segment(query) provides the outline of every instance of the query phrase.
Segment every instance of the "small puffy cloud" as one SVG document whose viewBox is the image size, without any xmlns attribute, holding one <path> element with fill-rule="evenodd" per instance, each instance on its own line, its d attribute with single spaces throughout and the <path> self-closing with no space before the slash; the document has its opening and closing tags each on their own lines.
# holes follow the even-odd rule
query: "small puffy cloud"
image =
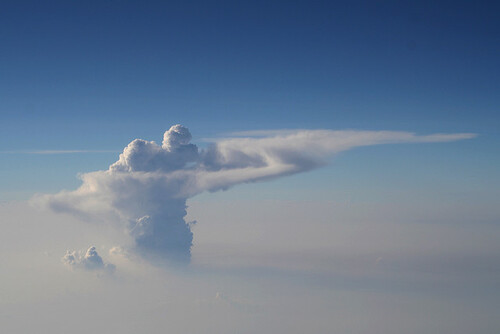
<svg viewBox="0 0 500 334">
<path fill-rule="evenodd" d="M 111 273 L 115 271 L 115 266 L 110 263 L 104 263 L 103 259 L 98 253 L 95 246 L 91 246 L 85 253 L 74 251 L 66 251 L 66 253 L 61 260 L 66 265 L 72 268 L 81 269 L 92 271 L 106 271 Z"/>
<path fill-rule="evenodd" d="M 66 212 L 77 216 L 121 226 L 133 241 L 136 253 L 146 258 L 171 260 L 187 263 L 190 259 L 193 236 L 190 223 L 185 222 L 187 199 L 205 191 L 214 191 L 227 189 L 237 184 L 261 181 L 315 169 L 326 164 L 331 155 L 357 147 L 393 143 L 445 142 L 475 137 L 473 134 L 437 134 L 420 136 L 407 132 L 383 131 L 343 131 L 321 130 L 261 131 L 238 134 L 234 137 L 215 140 L 207 149 L 199 150 L 197 146 L 190 143 L 191 135 L 188 129 L 180 125 L 174 125 L 164 133 L 162 144 L 140 139 L 136 139 L 126 146 L 116 162 L 106 170 L 88 173 L 81 175 L 82 185 L 74 191 L 65 191 L 58 194 L 41 196 L 37 199 L 57 212 Z M 88 269 L 101 267 L 102 261 L 94 250 L 79 259 L 74 253 L 69 253 L 64 257 L 66 263 L 82 265 Z"/>
</svg>

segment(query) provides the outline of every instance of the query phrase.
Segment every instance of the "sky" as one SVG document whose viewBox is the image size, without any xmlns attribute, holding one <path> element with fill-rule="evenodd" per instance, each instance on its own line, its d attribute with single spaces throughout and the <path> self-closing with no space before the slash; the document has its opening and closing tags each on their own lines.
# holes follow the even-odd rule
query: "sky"
<svg viewBox="0 0 500 334">
<path fill-rule="evenodd" d="M 0 221 L 2 225 L 0 267 L 0 330 L 11 333 L 87 333 L 91 331 L 111 333 L 259 333 L 498 333 L 500 305 L 497 284 L 500 277 L 500 174 L 499 92 L 500 27 L 499 6 L 491 1 L 249 1 L 109 1 L 5 1 L 0 3 Z"/>
</svg>

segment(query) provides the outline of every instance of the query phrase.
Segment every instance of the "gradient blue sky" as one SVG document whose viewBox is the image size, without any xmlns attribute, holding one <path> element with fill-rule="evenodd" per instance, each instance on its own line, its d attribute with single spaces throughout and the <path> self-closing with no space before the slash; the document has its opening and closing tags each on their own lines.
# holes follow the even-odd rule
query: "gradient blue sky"
<svg viewBox="0 0 500 334">
<path fill-rule="evenodd" d="M 494 2 L 424 1 L 413 2 L 333 1 L 172 2 L 130 1 L 11 1 L 0 4 L 0 151 L 65 150 L 119 150 L 134 137 L 159 140 L 159 135 L 172 124 L 181 123 L 190 128 L 196 143 L 202 138 L 238 130 L 289 128 L 373 129 L 402 130 L 420 132 L 475 132 L 480 136 L 472 142 L 447 144 L 446 152 L 453 152 L 440 163 L 452 165 L 472 178 L 474 173 L 497 179 L 499 126 L 498 103 L 500 45 L 498 7 Z M 11 153 L 0 155 L 2 199 L 25 197 L 32 191 L 53 191 L 76 186 L 75 173 L 103 168 L 116 159 L 116 153 L 37 156 Z M 430 148 L 397 148 L 401 162 L 418 174 L 428 160 L 443 157 L 440 144 Z M 370 164 L 375 169 L 388 148 L 377 148 L 378 153 L 350 157 L 353 166 Z"/>
<path fill-rule="evenodd" d="M 491 1 L 26 1 L 0 1 L 0 258 L 0 331 L 8 333 L 165 333 L 252 333 L 499 334 L 500 194 L 500 3 Z M 81 183 L 77 174 L 106 169 L 135 137 L 161 142 L 163 132 L 179 122 L 190 129 L 197 147 L 204 148 L 208 138 L 219 138 L 236 131 L 280 129 L 346 129 L 406 131 L 424 135 L 435 133 L 476 133 L 476 138 L 447 142 L 394 144 L 360 147 L 335 155 L 325 167 L 264 182 L 238 185 L 228 191 L 200 194 L 188 199 L 187 221 L 195 221 L 192 260 L 185 270 L 152 265 L 134 254 L 131 223 L 138 217 L 92 216 L 92 222 L 54 212 L 77 207 L 81 198 L 75 190 Z M 82 262 L 69 268 L 60 262 L 66 251 L 84 251 L 93 245 L 105 263 L 117 265 L 115 274 L 82 270 Z M 152 197 L 166 211 L 175 209 L 172 192 Z M 52 211 L 34 206 L 44 198 L 59 199 Z M 90 192 L 88 210 L 106 207 Z"/>
</svg>

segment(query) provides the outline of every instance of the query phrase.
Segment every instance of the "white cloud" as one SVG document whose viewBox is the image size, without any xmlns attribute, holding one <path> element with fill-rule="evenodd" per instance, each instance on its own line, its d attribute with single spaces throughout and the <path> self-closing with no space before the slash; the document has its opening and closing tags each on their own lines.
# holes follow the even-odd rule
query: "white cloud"
<svg viewBox="0 0 500 334">
<path fill-rule="evenodd" d="M 81 269 L 92 271 L 106 271 L 110 273 L 114 272 L 115 268 L 114 264 L 108 263 L 104 263 L 103 259 L 98 253 L 95 246 L 90 246 L 85 253 L 81 252 L 73 251 L 68 250 L 61 260 L 64 264 L 72 268 Z"/>
<path fill-rule="evenodd" d="M 187 128 L 175 124 L 164 135 L 161 147 L 153 141 L 136 139 L 125 148 L 118 161 L 111 165 L 108 170 L 82 174 L 82 186 L 74 191 L 65 191 L 58 194 L 38 196 L 38 200 L 59 212 L 66 212 L 91 220 L 98 220 L 124 227 L 135 244 L 135 251 L 144 257 L 176 260 L 183 262 L 189 262 L 193 236 L 189 224 L 185 222 L 187 199 L 202 192 L 222 190 L 241 183 L 260 181 L 306 171 L 323 166 L 331 155 L 357 147 L 382 144 L 401 143 L 444 142 L 472 138 L 474 134 L 437 134 L 421 136 L 406 132 L 380 131 L 343 131 L 321 130 L 267 131 L 247 133 L 256 137 L 218 139 L 206 149 L 200 150 L 190 142 L 191 136 Z"/>
</svg>

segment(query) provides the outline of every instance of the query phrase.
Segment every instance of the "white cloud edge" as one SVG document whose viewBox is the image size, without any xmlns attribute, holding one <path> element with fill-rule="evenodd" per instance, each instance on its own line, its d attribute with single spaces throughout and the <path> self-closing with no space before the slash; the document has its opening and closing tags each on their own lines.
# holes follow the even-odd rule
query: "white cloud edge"
<svg viewBox="0 0 500 334">
<path fill-rule="evenodd" d="M 277 129 L 255 130 L 234 131 L 224 134 L 219 137 L 209 138 L 204 138 L 203 141 L 217 141 L 241 137 L 263 137 L 284 136 L 296 134 L 302 132 L 377 132 L 404 133 L 419 137 L 425 137 L 438 136 L 445 138 L 457 137 L 459 139 L 470 139 L 478 136 L 478 134 L 466 132 L 464 133 L 439 133 L 428 135 L 418 135 L 414 132 L 383 130 L 369 130 L 347 129 L 342 130 L 320 129 L 307 129 L 302 128 L 298 129 Z"/>
</svg>

